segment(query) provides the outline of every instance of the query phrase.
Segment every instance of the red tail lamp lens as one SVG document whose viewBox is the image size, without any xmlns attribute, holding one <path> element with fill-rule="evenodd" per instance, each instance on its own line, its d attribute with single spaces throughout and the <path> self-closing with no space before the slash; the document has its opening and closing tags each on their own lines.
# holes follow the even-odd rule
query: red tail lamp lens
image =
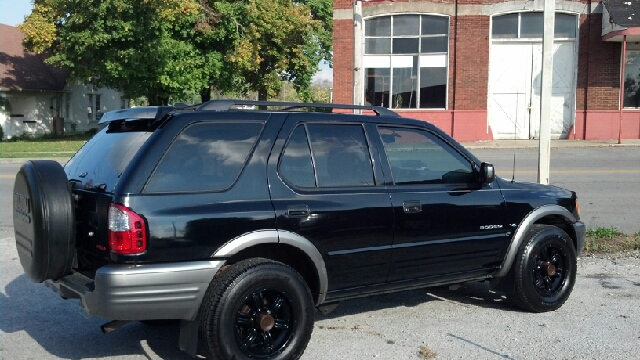
<svg viewBox="0 0 640 360">
<path fill-rule="evenodd" d="M 146 250 L 147 243 L 146 226 L 143 218 L 131 210 L 119 204 L 110 204 L 108 217 L 109 223 L 108 235 L 110 252 L 118 254 L 140 254 Z"/>
</svg>

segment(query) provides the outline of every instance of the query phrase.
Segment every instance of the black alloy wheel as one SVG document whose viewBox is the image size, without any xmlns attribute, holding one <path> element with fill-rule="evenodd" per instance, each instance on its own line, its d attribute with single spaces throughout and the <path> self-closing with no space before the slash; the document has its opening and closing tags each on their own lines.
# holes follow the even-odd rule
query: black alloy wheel
<svg viewBox="0 0 640 360">
<path fill-rule="evenodd" d="M 266 289 L 254 293 L 246 297 L 236 313 L 235 328 L 235 336 L 237 344 L 247 356 L 257 358 L 268 358 L 280 353 L 289 342 L 293 334 L 293 309 L 289 299 L 281 292 Z"/>
<path fill-rule="evenodd" d="M 285 264 L 261 258 L 251 258 L 231 265 L 215 276 L 205 294 L 200 310 L 199 340 L 207 358 L 244 360 L 253 359 L 287 360 L 301 357 L 310 339 L 314 322 L 314 304 L 310 289 L 300 274 Z"/>
<path fill-rule="evenodd" d="M 557 294 L 562 288 L 566 280 L 565 271 L 565 265 L 567 260 L 562 248 L 547 243 L 547 246 L 541 248 L 536 256 L 535 261 L 536 265 L 532 272 L 533 279 L 537 292 L 543 297 L 551 297 Z"/>
<path fill-rule="evenodd" d="M 536 224 L 527 233 L 518 251 L 517 256 L 511 269 L 514 282 L 513 288 L 508 291 L 507 295 L 516 305 L 528 311 L 537 312 L 553 311 L 561 307 L 568 298 L 575 284 L 577 263 L 575 248 L 572 240 L 566 232 L 556 226 Z"/>
</svg>

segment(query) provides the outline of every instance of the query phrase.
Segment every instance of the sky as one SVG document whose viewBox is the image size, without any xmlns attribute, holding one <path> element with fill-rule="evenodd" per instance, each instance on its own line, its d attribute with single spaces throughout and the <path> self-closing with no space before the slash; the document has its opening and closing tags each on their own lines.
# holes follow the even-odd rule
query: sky
<svg viewBox="0 0 640 360">
<path fill-rule="evenodd" d="M 32 5 L 31 0 L 0 0 L 0 23 L 13 26 L 20 24 L 24 21 L 24 17 L 30 13 L 32 9 Z M 316 81 L 327 80 L 332 82 L 333 78 L 333 71 L 326 63 L 322 62 L 320 64 L 320 71 L 315 75 L 313 80 Z"/>
<path fill-rule="evenodd" d="M 0 22 L 7 25 L 16 26 L 24 21 L 24 17 L 30 13 L 32 8 L 31 0 L 0 0 Z"/>
</svg>

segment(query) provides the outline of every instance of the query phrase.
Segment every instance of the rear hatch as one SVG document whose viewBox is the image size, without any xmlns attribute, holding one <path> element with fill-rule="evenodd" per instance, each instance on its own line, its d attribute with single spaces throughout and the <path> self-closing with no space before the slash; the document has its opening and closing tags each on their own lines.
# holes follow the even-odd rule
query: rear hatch
<svg viewBox="0 0 640 360">
<path fill-rule="evenodd" d="M 82 272 L 91 277 L 95 270 L 109 262 L 110 256 L 108 245 L 108 215 L 109 205 L 113 198 L 115 188 L 121 176 L 133 158 L 150 136 L 153 130 L 149 125 L 149 121 L 138 120 L 134 121 L 111 121 L 79 150 L 64 167 L 74 195 L 76 209 L 77 233 L 76 243 L 78 258 L 77 270 Z"/>
</svg>

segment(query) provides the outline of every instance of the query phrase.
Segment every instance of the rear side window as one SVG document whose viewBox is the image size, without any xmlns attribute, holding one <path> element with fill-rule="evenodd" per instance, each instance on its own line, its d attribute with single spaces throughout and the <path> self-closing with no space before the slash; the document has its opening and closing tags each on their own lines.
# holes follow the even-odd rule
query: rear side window
<svg viewBox="0 0 640 360">
<path fill-rule="evenodd" d="M 245 122 L 217 123 L 197 123 L 189 126 L 180 133 L 165 153 L 145 187 L 144 192 L 170 192 L 183 191 L 187 192 L 200 191 L 219 191 L 230 187 L 239 175 L 256 143 L 264 124 L 260 122 Z"/>
<path fill-rule="evenodd" d="M 315 177 L 310 150 L 304 125 L 300 125 L 293 132 L 286 147 L 280 163 L 280 173 L 293 184 L 302 187 L 316 187 Z"/>
<path fill-rule="evenodd" d="M 367 143 L 363 128 L 360 124 L 308 124 L 298 126 L 292 134 L 282 156 L 280 164 L 280 174 L 294 185 L 302 187 L 335 187 L 368 186 L 375 185 L 372 167 Z"/>
</svg>

